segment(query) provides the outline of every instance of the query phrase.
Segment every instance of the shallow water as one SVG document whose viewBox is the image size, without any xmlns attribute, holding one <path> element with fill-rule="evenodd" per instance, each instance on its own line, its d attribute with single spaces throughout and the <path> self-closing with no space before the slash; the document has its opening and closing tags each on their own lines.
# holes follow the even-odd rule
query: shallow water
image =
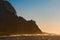
<svg viewBox="0 0 60 40">
<path fill-rule="evenodd" d="M 16 37 L 0 37 L 0 40 L 60 40 L 60 36 L 18 36 Z"/>
</svg>

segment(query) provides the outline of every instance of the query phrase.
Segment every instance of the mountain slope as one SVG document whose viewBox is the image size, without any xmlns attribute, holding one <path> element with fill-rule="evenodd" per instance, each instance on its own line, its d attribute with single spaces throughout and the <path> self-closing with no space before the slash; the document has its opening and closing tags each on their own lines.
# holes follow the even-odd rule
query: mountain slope
<svg viewBox="0 0 60 40">
<path fill-rule="evenodd" d="M 7 1 L 1 0 L 3 1 L 0 0 L 0 35 L 5 35 L 18 34 L 38 34 L 43 32 L 38 28 L 38 27 L 35 21 L 31 20 L 27 21 L 27 20 L 20 16 L 18 17 L 16 14 L 16 12 L 13 6 Z"/>
</svg>

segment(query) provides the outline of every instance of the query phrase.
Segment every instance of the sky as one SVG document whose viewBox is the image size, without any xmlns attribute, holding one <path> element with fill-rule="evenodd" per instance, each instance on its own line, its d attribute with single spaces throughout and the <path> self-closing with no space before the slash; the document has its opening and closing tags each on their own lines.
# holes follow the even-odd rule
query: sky
<svg viewBox="0 0 60 40">
<path fill-rule="evenodd" d="M 51 33 L 60 34 L 60 0 L 8 0 L 14 7 L 16 10 L 18 16 L 22 16 L 23 17 L 27 20 L 31 20 L 31 19 L 35 21 L 36 21 L 36 23 L 43 32 Z"/>
</svg>

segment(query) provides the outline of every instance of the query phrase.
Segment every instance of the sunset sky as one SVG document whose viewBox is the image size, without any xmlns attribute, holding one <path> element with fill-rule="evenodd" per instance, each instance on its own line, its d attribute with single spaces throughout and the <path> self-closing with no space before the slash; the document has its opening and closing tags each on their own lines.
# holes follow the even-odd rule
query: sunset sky
<svg viewBox="0 0 60 40">
<path fill-rule="evenodd" d="M 31 19 L 35 20 L 40 29 L 44 32 L 52 33 L 59 34 L 60 34 L 60 0 L 8 0 L 14 7 L 16 9 L 18 17 L 19 16 L 21 16 L 28 20 L 32 20 Z"/>
</svg>

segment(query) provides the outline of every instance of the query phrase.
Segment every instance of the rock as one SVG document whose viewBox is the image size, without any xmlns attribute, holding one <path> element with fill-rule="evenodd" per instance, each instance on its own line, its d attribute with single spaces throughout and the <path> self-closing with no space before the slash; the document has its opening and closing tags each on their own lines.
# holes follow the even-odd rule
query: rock
<svg viewBox="0 0 60 40">
<path fill-rule="evenodd" d="M 18 21 L 15 9 L 13 7 L 8 1 L 0 1 L 0 30 L 1 34 L 8 34 L 15 33 L 16 30 L 17 32 L 16 28 L 17 30 L 17 25 Z"/>
<path fill-rule="evenodd" d="M 28 21 L 22 17 L 20 16 L 19 18 L 16 14 L 16 12 L 14 8 L 9 2 L 4 0 L 0 0 L 0 35 L 5 35 L 18 34 L 38 34 L 43 32 L 40 30 L 35 22 L 35 21 L 32 20 Z"/>
<path fill-rule="evenodd" d="M 25 20 L 22 16 L 21 18 L 19 18 L 18 31 L 18 33 L 23 34 L 37 34 L 42 32 L 38 27 L 35 22 L 36 21 L 31 20 L 29 21 Z M 20 26 L 20 27 L 19 28 L 19 26 Z"/>
</svg>

